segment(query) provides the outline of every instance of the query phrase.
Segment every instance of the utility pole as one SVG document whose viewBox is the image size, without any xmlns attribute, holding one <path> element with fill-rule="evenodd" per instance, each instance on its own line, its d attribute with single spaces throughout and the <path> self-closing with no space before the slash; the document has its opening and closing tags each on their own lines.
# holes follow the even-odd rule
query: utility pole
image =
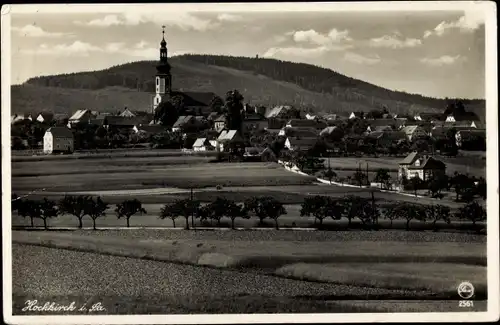
<svg viewBox="0 0 500 325">
<path fill-rule="evenodd" d="M 195 227 L 194 222 L 194 207 L 193 192 L 193 188 L 191 188 L 190 191 L 190 195 L 191 209 L 191 213 L 192 225 L 193 229 Z"/>
</svg>

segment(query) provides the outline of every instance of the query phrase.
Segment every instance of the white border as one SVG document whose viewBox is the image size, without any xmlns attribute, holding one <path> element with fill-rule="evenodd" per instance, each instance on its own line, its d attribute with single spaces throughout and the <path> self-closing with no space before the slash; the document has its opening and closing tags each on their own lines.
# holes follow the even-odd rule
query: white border
<svg viewBox="0 0 500 325">
<path fill-rule="evenodd" d="M 11 14 L 36 13 L 122 13 L 127 11 L 156 12 L 160 9 L 179 12 L 199 11 L 214 12 L 240 12 L 275 11 L 278 7 L 280 12 L 321 11 L 383 11 L 426 11 L 435 10 L 480 12 L 485 16 L 486 46 L 486 97 L 487 137 L 488 221 L 487 225 L 488 285 L 488 311 L 468 313 L 388 313 L 344 314 L 256 314 L 180 315 L 154 315 L 98 316 L 12 316 L 11 218 L 6 217 L 2 218 L 3 240 L 3 271 L 4 318 L 7 323 L 38 324 L 42 323 L 59 324 L 183 324 L 268 323 L 315 323 L 390 322 L 394 321 L 403 322 L 478 322 L 495 321 L 499 319 L 499 244 L 498 193 L 498 125 L 497 70 L 497 45 L 496 2 L 486 2 L 440 1 L 436 2 L 388 2 L 371 3 L 261 3 L 257 4 L 243 3 L 221 4 L 144 4 L 108 5 L 58 4 L 2 6 L 1 26 L 2 110 L 2 216 L 10 216 L 10 180 L 10 71 L 10 22 Z"/>
</svg>

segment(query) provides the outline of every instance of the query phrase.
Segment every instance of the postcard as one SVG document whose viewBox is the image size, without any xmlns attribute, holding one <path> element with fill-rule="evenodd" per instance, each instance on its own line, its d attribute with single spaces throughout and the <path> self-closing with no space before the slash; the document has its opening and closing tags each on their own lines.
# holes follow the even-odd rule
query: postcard
<svg viewBox="0 0 500 325">
<path fill-rule="evenodd" d="M 169 324 L 419 322 L 485 322 L 499 319 L 497 22 L 495 2 L 412 2 L 60 4 L 3 5 L 1 10 L 3 275 L 4 318 L 8 324 Z"/>
</svg>

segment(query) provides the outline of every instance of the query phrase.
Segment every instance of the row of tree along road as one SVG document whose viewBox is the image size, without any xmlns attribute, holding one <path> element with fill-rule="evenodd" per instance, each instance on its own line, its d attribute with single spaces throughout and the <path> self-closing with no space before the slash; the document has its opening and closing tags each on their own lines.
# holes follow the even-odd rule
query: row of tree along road
<svg viewBox="0 0 500 325">
<path fill-rule="evenodd" d="M 450 224 L 453 218 L 469 221 L 471 230 L 482 231 L 477 223 L 486 221 L 486 211 L 481 204 L 475 201 L 468 202 L 456 211 L 452 212 L 449 207 L 440 204 L 432 205 L 425 205 L 409 203 L 396 203 L 382 206 L 376 203 L 373 192 L 372 198 L 368 199 L 355 196 L 348 196 L 341 198 L 334 198 L 326 196 L 311 196 L 304 199 L 300 212 L 300 217 L 314 217 L 316 228 L 323 229 L 323 220 L 330 219 L 339 221 L 344 219 L 348 221 L 347 227 L 351 229 L 352 221 L 356 219 L 360 221 L 364 229 L 376 230 L 383 228 L 378 221 L 382 218 L 389 220 L 391 229 L 394 220 L 404 220 L 406 224 L 406 230 L 410 230 L 410 222 L 416 220 L 424 223 L 431 222 L 433 230 L 438 231 L 437 222 L 442 221 Z M 191 199 L 180 199 L 162 207 L 158 216 L 161 219 L 171 219 L 175 228 L 177 219 L 184 219 L 184 228 L 188 230 L 195 225 L 195 220 L 199 220 L 203 224 L 221 226 L 221 221 L 225 218 L 231 220 L 231 228 L 235 230 L 235 219 L 244 219 L 257 218 L 260 226 L 264 224 L 265 220 L 272 220 L 277 230 L 279 229 L 278 219 L 287 213 L 284 205 L 273 197 L 262 196 L 249 198 L 244 203 L 239 203 L 220 197 L 207 204 L 203 204 L 199 201 Z M 66 196 L 57 202 L 45 198 L 41 201 L 20 198 L 13 193 L 12 202 L 12 210 L 17 211 L 18 215 L 30 218 L 32 227 L 34 227 L 34 219 L 42 219 L 46 230 L 48 227 L 47 220 L 62 215 L 72 215 L 78 219 L 78 229 L 83 227 L 82 219 L 86 216 L 92 219 L 94 229 L 96 229 L 96 221 L 105 216 L 110 206 L 99 197 L 83 196 Z M 138 199 L 132 199 L 116 204 L 114 212 L 117 218 L 126 220 L 126 226 L 130 227 L 130 217 L 147 213 Z"/>
</svg>

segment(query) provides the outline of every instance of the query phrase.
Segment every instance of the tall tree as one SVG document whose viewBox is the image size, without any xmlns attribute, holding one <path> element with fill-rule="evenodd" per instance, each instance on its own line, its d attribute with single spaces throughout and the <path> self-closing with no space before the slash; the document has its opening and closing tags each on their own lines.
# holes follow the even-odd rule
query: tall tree
<svg viewBox="0 0 500 325">
<path fill-rule="evenodd" d="M 30 217 L 31 227 L 34 227 L 34 219 L 37 218 L 40 213 L 40 210 L 39 203 L 33 200 L 27 199 L 23 199 L 19 204 L 18 211 L 18 215 L 19 215 L 25 218 L 26 217 Z"/>
<path fill-rule="evenodd" d="M 115 212 L 118 219 L 122 218 L 126 218 L 127 227 L 130 227 L 130 223 L 129 221 L 131 217 L 132 216 L 138 213 L 144 214 L 142 213 L 147 213 L 147 211 L 142 207 L 142 203 L 139 200 L 135 199 L 131 199 L 133 200 L 126 200 L 121 203 L 117 204 L 116 207 Z"/>
<path fill-rule="evenodd" d="M 164 219 L 165 218 L 170 218 L 173 220 L 176 218 L 175 215 L 183 217 L 185 220 L 185 229 L 188 230 L 190 229 L 189 222 L 189 218 L 194 215 L 198 215 L 200 208 L 200 202 L 196 200 L 186 199 L 177 200 L 171 204 L 165 206 L 160 213 L 160 218 Z"/>
<path fill-rule="evenodd" d="M 74 216 L 79 220 L 78 228 L 82 229 L 83 225 L 82 221 L 86 214 L 85 207 L 91 199 L 89 196 L 73 196 L 69 195 L 60 200 L 58 204 L 58 208 L 59 214 L 69 214 Z"/>
<path fill-rule="evenodd" d="M 226 124 L 228 129 L 232 130 L 236 130 L 241 132 L 242 124 L 243 119 L 242 118 L 243 102 L 244 98 L 238 90 L 227 91 L 226 96 L 227 119 Z"/>
<path fill-rule="evenodd" d="M 92 219 L 93 223 L 93 229 L 96 230 L 96 220 L 97 218 L 105 216 L 105 211 L 109 208 L 108 204 L 101 199 L 101 197 L 97 197 L 96 199 L 90 198 L 86 203 L 84 207 L 85 214 L 86 214 Z"/>
<path fill-rule="evenodd" d="M 275 221 L 275 226 L 276 230 L 279 230 L 278 218 L 282 215 L 287 214 L 287 212 L 285 208 L 282 203 L 273 198 L 269 198 L 271 199 L 264 200 L 262 203 L 262 208 L 266 216 L 271 219 Z"/>
<path fill-rule="evenodd" d="M 432 222 L 432 226 L 434 231 L 438 231 L 437 223 L 439 220 L 443 220 L 445 222 L 449 224 L 451 222 L 450 217 L 450 208 L 446 206 L 440 205 L 430 205 L 426 207 L 426 212 L 427 218 L 431 220 Z"/>
<path fill-rule="evenodd" d="M 461 219 L 471 221 L 472 223 L 473 229 L 479 230 L 475 227 L 477 222 L 485 221 L 486 219 L 486 210 L 477 201 L 473 201 L 471 202 L 466 204 L 462 207 L 459 210 L 456 214 L 457 217 Z"/>
<path fill-rule="evenodd" d="M 230 202 L 227 213 L 229 217 L 231 220 L 231 229 L 235 229 L 235 219 L 238 218 L 249 219 L 249 217 L 246 209 L 244 205 L 240 205 L 233 202 Z"/>
<path fill-rule="evenodd" d="M 175 220 L 179 217 L 181 216 L 182 212 L 177 203 L 176 202 L 172 204 L 167 204 L 165 205 L 161 208 L 159 218 L 162 219 L 167 219 L 167 218 L 171 219 L 173 223 L 173 226 L 175 229 L 176 225 Z"/>
<path fill-rule="evenodd" d="M 38 208 L 37 217 L 43 220 L 45 230 L 46 229 L 48 229 L 47 220 L 47 219 L 57 217 L 58 213 L 56 202 L 44 198 L 42 202 L 37 202 Z"/>
<path fill-rule="evenodd" d="M 211 101 L 210 103 L 210 107 L 212 112 L 223 113 L 224 103 L 223 99 L 219 96 L 214 96 Z"/>
</svg>

